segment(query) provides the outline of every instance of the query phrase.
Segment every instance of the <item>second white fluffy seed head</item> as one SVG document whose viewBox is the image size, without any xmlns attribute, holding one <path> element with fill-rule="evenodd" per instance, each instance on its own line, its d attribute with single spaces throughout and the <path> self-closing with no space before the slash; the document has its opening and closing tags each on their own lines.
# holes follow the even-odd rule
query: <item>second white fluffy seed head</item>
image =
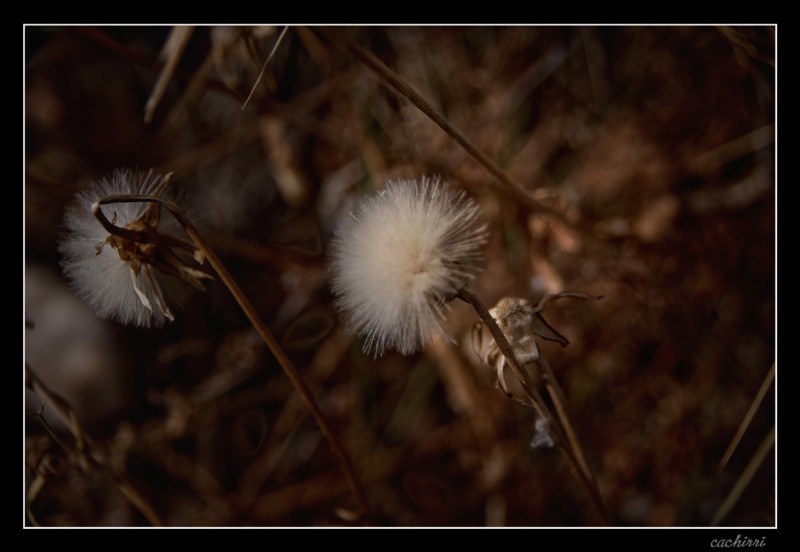
<svg viewBox="0 0 800 552">
<path fill-rule="evenodd" d="M 486 226 L 479 223 L 479 206 L 463 192 L 454 190 L 439 180 L 423 177 L 421 181 L 405 180 L 390 182 L 381 193 L 361 199 L 353 213 L 338 228 L 332 244 L 333 291 L 337 298 L 337 305 L 345 316 L 348 331 L 365 337 L 365 352 L 380 356 L 388 349 L 395 349 L 403 354 L 411 354 L 421 349 L 436 333 L 448 337 L 443 325 L 446 305 L 477 273 L 482 261 L 482 247 L 487 239 Z"/>
<path fill-rule="evenodd" d="M 124 195 L 160 195 L 165 198 L 172 198 L 168 190 L 161 190 L 164 178 L 150 171 L 118 170 L 76 195 L 75 199 L 67 209 L 64 220 L 65 232 L 60 238 L 59 249 L 62 255 L 62 266 L 76 294 L 84 300 L 99 317 L 142 327 L 159 326 L 174 319 L 171 308 L 182 304 L 190 296 L 191 288 L 184 281 L 164 273 L 146 263 L 136 263 L 135 255 L 127 259 L 109 243 L 110 235 L 94 215 L 94 209 L 100 209 L 105 217 L 118 227 L 126 228 L 138 222 L 154 204 L 139 202 L 98 206 L 98 201 L 107 196 Z M 154 231 L 174 241 L 181 240 L 185 235 L 173 216 L 161 213 Z M 199 271 L 181 267 L 190 272 L 189 278 L 208 277 Z M 184 259 L 174 256 L 176 270 Z"/>
</svg>

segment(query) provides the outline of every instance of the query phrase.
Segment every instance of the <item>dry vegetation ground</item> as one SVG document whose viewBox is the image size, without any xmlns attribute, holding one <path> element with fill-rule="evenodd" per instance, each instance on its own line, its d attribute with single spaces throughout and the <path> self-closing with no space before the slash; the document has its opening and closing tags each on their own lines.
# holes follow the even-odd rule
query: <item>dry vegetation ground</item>
<svg viewBox="0 0 800 552">
<path fill-rule="evenodd" d="M 475 315 L 466 305 L 454 304 L 448 322 L 460 345 L 433 344 L 416 356 L 387 355 L 376 361 L 362 354 L 360 341 L 343 334 L 327 284 L 326 243 L 357 195 L 378 190 L 391 178 L 437 173 L 478 200 L 492 235 L 475 292 L 489 305 L 510 294 L 531 299 L 565 289 L 606 296 L 596 303 L 562 301 L 549 310 L 549 321 L 572 341 L 565 349 L 547 341 L 541 345 L 566 391 L 580 435 L 615 523 L 626 526 L 708 526 L 775 423 L 772 386 L 724 470 L 718 464 L 775 360 L 774 30 L 769 27 L 469 27 L 362 27 L 343 30 L 400 75 L 535 199 L 555 212 L 549 215 L 507 194 L 492 176 L 445 133 L 318 28 L 290 28 L 245 109 L 241 108 L 282 28 L 196 28 L 190 33 L 162 27 L 66 28 L 38 27 L 26 29 L 25 147 L 26 363 L 38 379 L 77 411 L 86 442 L 80 454 L 71 432 L 45 408 L 60 445 L 32 413 L 24 419 L 28 525 L 302 526 L 319 525 L 454 526 L 582 526 L 596 523 L 588 503 L 557 451 L 531 448 L 532 412 L 506 399 L 468 346 Z M 171 171 L 210 240 L 305 377 L 356 466 L 376 514 L 361 519 L 335 458 L 282 371 L 219 281 L 195 296 L 172 324 L 162 329 L 133 329 L 97 320 L 71 294 L 59 270 L 57 236 L 65 207 L 74 193 L 113 169 L 126 166 Z M 770 527 L 776 522 L 774 447 L 769 452 L 721 524 Z M 144 110 L 164 66 L 177 63 L 147 124 Z M 27 391 L 27 412 L 38 410 L 42 395 Z M 158 56 L 171 35 L 172 48 Z"/>
</svg>

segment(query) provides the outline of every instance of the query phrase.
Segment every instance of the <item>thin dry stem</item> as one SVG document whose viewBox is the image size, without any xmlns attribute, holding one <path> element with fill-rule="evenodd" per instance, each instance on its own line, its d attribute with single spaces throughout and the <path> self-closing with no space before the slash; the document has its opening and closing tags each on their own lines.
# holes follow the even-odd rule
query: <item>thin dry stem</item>
<svg viewBox="0 0 800 552">
<path fill-rule="evenodd" d="M 269 62 L 273 57 L 290 26 L 285 26 L 275 43 L 271 51 L 263 65 L 261 71 L 248 96 L 242 106 L 242 112 L 245 109 L 249 101 L 255 92 L 258 85 L 263 77 Z"/>
<path fill-rule="evenodd" d="M 310 390 L 302 377 L 261 318 L 248 298 L 235 281 L 215 253 L 197 231 L 194 226 L 177 205 L 161 198 L 147 195 L 110 195 L 98 201 L 100 205 L 118 203 L 149 202 L 158 204 L 170 211 L 205 257 L 234 297 L 260 336 L 276 358 L 289 379 L 303 398 L 340 463 L 358 503 L 360 509 L 364 515 L 371 515 L 372 511 L 365 493 L 351 463 L 350 458 L 327 422 Z"/>
<path fill-rule="evenodd" d="M 546 359 L 541 356 L 535 363 L 540 367 L 546 387 L 556 409 L 558 417 L 568 441 L 585 476 L 590 480 L 594 480 L 592 472 L 584 455 L 578 439 L 572 425 L 567 402 L 562 390 Z"/>
<path fill-rule="evenodd" d="M 766 375 L 759 390 L 756 395 L 748 411 L 742 420 L 738 429 L 721 460 L 718 469 L 723 470 L 735 450 L 753 418 L 775 376 L 775 363 L 773 362 L 770 369 Z"/>
<path fill-rule="evenodd" d="M 480 318 L 484 322 L 519 382 L 531 401 L 538 414 L 544 418 L 556 433 L 556 442 L 568 461 L 572 472 L 590 498 L 591 503 L 598 517 L 604 525 L 610 525 L 610 517 L 603 499 L 589 468 L 581 453 L 580 462 L 574 450 L 573 441 L 578 442 L 570 425 L 569 432 L 565 431 L 559 419 L 554 418 L 529 375 L 518 363 L 509 342 L 491 315 L 481 301 L 469 290 L 463 289 L 455 296 L 474 307 Z M 560 414 L 559 399 L 552 397 Z"/>
<path fill-rule="evenodd" d="M 491 158 L 477 147 L 396 73 L 384 64 L 376 57 L 354 41 L 342 31 L 336 28 L 330 28 L 320 27 L 315 30 L 346 50 L 370 69 L 377 74 L 381 81 L 401 96 L 406 98 L 435 123 L 466 151 L 471 156 L 496 177 L 502 189 L 514 198 L 524 204 L 539 211 L 549 213 L 563 220 L 561 214 L 535 200 L 524 187 L 513 179 Z"/>
<path fill-rule="evenodd" d="M 717 511 L 711 525 L 716 527 L 727 516 L 736 504 L 744 491 L 752 480 L 756 473 L 775 443 L 775 427 L 773 426 L 768 433 L 750 460 L 742 473 Z"/>
<path fill-rule="evenodd" d="M 569 452 L 574 455 L 576 464 L 581 468 L 581 477 L 587 481 L 589 490 L 596 495 L 595 500 L 602 505 L 603 512 L 606 518 L 610 519 L 607 508 L 600 492 L 595 478 L 586 458 L 579 440 L 573 426 L 567 401 L 562 389 L 545 357 L 541 356 L 536 362 L 541 369 L 546 387 L 556 409 L 561 428 L 569 445 Z"/>
</svg>

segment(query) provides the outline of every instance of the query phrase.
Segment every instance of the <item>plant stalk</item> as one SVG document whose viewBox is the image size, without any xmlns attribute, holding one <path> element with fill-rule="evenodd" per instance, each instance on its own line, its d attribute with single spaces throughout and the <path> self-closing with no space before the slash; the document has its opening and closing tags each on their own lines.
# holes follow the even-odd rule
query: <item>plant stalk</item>
<svg viewBox="0 0 800 552">
<path fill-rule="evenodd" d="M 543 417 L 556 432 L 556 441 L 568 461 L 573 475 L 587 494 L 598 518 L 607 526 L 611 524 L 609 513 L 592 474 L 582 454 L 576 454 L 575 449 L 576 438 L 567 417 L 567 431 L 561 423 L 562 416 L 558 419 L 554 418 L 528 373 L 520 366 L 506 337 L 481 301 L 469 289 L 463 289 L 455 296 L 473 306 L 479 316 L 490 332 L 511 369 L 539 415 Z M 557 397 L 560 388 L 554 389 L 549 380 L 556 381 L 549 369 L 545 374 L 545 380 L 554 403 L 560 414 L 566 415 L 566 411 L 562 412 L 565 405 L 563 394 Z M 581 451 L 578 444 L 577 450 Z"/>
<path fill-rule="evenodd" d="M 146 202 L 155 203 L 167 209 L 178 221 L 229 290 L 262 339 L 272 352 L 292 384 L 301 395 L 339 462 L 363 515 L 371 515 L 372 511 L 369 502 L 348 455 L 326 420 L 304 379 L 287 356 L 246 295 L 241 289 L 212 249 L 200 235 L 193 224 L 177 205 L 170 201 L 159 197 L 144 195 L 110 195 L 96 202 L 97 205 L 120 203 Z M 95 214 L 99 219 L 102 213 L 98 208 Z"/>
</svg>

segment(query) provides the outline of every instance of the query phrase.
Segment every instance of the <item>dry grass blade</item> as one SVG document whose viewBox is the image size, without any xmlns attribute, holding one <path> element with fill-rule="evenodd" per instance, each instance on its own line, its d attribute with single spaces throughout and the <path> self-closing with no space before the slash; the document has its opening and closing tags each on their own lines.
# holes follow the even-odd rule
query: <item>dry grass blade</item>
<svg viewBox="0 0 800 552">
<path fill-rule="evenodd" d="M 171 32 L 162 50 L 161 56 L 165 58 L 165 64 L 162 70 L 150 96 L 145 106 L 144 121 L 149 124 L 152 120 L 154 112 L 163 96 L 167 86 L 174 72 L 193 31 L 193 27 L 174 27 Z"/>
<path fill-rule="evenodd" d="M 687 162 L 687 169 L 696 174 L 704 174 L 720 168 L 726 164 L 744 156 L 769 146 L 775 141 L 775 127 L 771 123 L 758 128 L 747 134 L 721 145 L 710 151 L 705 152 L 695 157 Z"/>
<path fill-rule="evenodd" d="M 775 364 L 773 363 L 753 401 L 748 411 L 744 417 L 738 429 L 721 460 L 718 468 L 720 471 L 724 469 L 738 445 L 754 416 L 775 376 Z"/>
<path fill-rule="evenodd" d="M 712 522 L 712 526 L 717 526 L 728 515 L 735 505 L 761 465 L 775 442 L 775 429 L 774 425 L 762 442 L 727 496 L 717 511 Z"/>
<path fill-rule="evenodd" d="M 161 527 L 165 526 L 160 517 L 156 512 L 137 490 L 132 487 L 129 482 L 124 479 L 116 479 L 116 483 L 119 489 L 147 520 L 155 527 Z"/>
<path fill-rule="evenodd" d="M 243 112 L 249 101 L 253 95 L 258 85 L 262 79 L 266 70 L 267 65 L 273 57 L 288 30 L 289 26 L 285 26 L 283 30 L 276 41 L 274 46 L 263 65 L 258 77 L 252 88 L 250 93 L 241 107 Z"/>
</svg>

